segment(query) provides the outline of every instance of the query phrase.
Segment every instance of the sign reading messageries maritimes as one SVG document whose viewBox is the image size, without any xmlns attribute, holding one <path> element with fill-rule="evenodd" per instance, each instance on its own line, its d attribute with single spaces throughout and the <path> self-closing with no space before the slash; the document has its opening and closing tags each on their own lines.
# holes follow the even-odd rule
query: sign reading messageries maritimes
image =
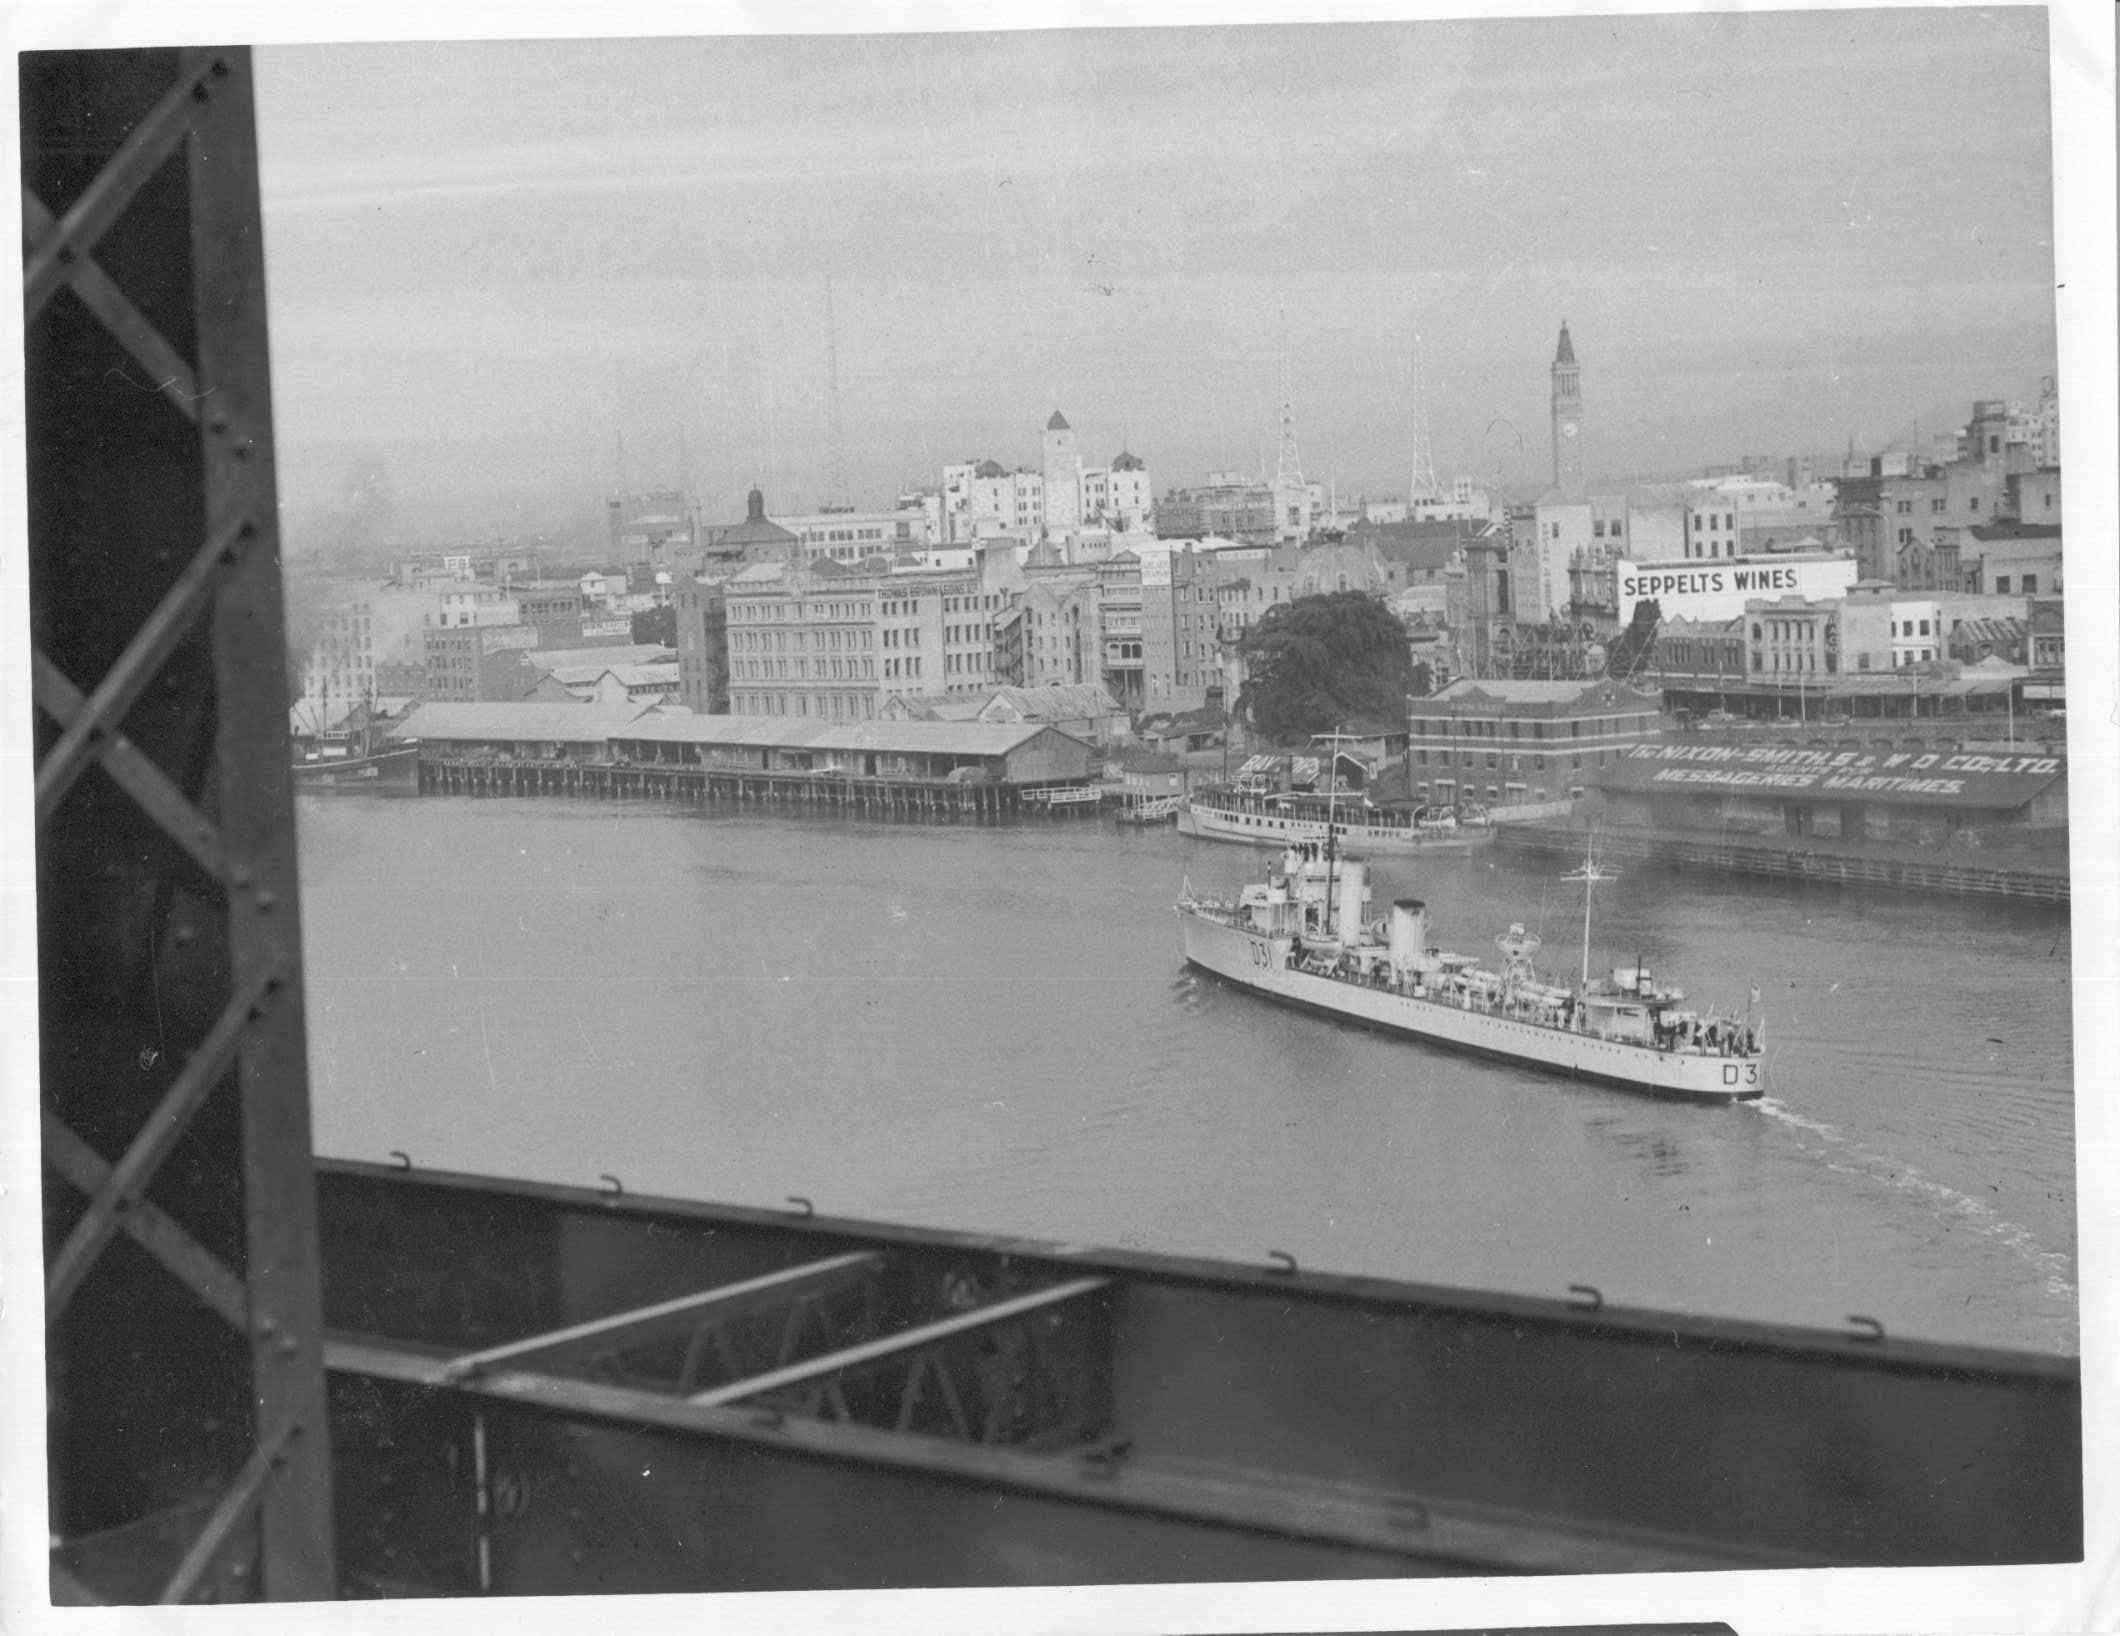
<svg viewBox="0 0 2120 1636">
<path fill-rule="evenodd" d="M 1968 752 L 1946 748 L 1905 750 L 1667 741 L 1631 746 L 1596 779 L 1604 790 L 1659 795 L 1794 797 L 2006 809 L 2024 804 L 2047 788 L 2064 769 L 2062 758 L 2046 753 Z"/>
<path fill-rule="evenodd" d="M 1841 597 L 1857 580 L 1857 564 L 1852 557 L 1803 556 L 1753 559 L 1689 560 L 1639 565 L 1624 561 L 1616 563 L 1619 620 L 1624 624 L 1631 619 L 1637 602 L 1655 599 L 1664 620 L 1721 621 L 1738 616 L 1752 599 L 1770 601 L 1793 596 L 1812 599 Z"/>
</svg>

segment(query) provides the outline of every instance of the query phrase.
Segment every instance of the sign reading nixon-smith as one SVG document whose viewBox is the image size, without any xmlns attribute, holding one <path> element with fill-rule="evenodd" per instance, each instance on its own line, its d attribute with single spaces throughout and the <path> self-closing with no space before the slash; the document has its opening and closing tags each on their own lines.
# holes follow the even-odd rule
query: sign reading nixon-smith
<svg viewBox="0 0 2120 1636">
<path fill-rule="evenodd" d="M 1753 559 L 1687 560 L 1641 565 L 1619 560 L 1616 569 L 1619 620 L 1624 625 L 1631 619 L 1636 602 L 1654 599 L 1664 620 L 1722 621 L 1741 615 L 1748 601 L 1789 597 L 1826 598 L 1842 596 L 1857 580 L 1857 565 L 1853 557 L 1808 555 Z"/>
<path fill-rule="evenodd" d="M 2006 810 L 2024 805 L 2055 779 L 2065 766 L 2061 758 L 2043 754 L 1964 753 L 1942 749 L 1926 751 L 1851 750 L 1770 745 L 1689 744 L 1664 742 L 1631 746 L 1597 780 L 1607 790 L 1687 795 L 1805 795 L 1828 799 L 1879 799 L 1895 803 L 1935 804 Z"/>
</svg>

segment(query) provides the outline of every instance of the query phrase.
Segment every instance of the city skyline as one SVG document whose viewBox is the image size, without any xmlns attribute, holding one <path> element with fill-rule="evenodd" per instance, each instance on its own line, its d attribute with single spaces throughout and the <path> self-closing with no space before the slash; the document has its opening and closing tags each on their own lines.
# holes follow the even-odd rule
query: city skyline
<svg viewBox="0 0 2120 1636">
<path fill-rule="evenodd" d="M 1546 369 L 1564 317 L 1583 357 L 1586 464 L 1592 480 L 1943 432 L 1976 396 L 2028 397 L 2055 362 L 2044 14 L 1969 10 L 837 37 L 266 48 L 260 52 L 261 131 L 280 434 L 289 517 L 327 526 L 365 470 L 404 526 L 538 528 L 617 489 L 684 485 L 711 515 L 736 516 L 752 483 L 786 512 L 837 499 L 873 507 L 966 457 L 1032 465 L 1045 414 L 1063 408 L 1093 463 L 1127 447 L 1149 460 L 1159 490 L 1273 463 L 1284 358 L 1308 475 L 1348 492 L 1403 492 L 1412 455 L 1411 363 L 1418 333 L 1437 471 L 1535 485 L 1545 465 Z M 829 380 L 836 371 L 846 493 L 839 494 Z"/>
</svg>

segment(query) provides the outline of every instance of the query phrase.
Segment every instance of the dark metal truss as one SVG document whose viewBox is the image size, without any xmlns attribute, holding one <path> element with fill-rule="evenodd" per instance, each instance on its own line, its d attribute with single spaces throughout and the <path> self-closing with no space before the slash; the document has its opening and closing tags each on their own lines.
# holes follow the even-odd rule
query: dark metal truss
<svg viewBox="0 0 2120 1636">
<path fill-rule="evenodd" d="M 55 1331 L 119 1233 L 131 1238 L 249 1343 L 251 1448 L 160 1591 L 163 1602 L 192 1598 L 232 1536 L 255 1527 L 261 1594 L 273 1599 L 337 1595 L 288 773 L 277 529 L 251 67 L 244 49 L 189 49 L 175 53 L 80 53 L 57 70 L 92 91 L 174 58 L 177 73 L 61 212 L 36 195 L 27 161 L 33 138 L 56 133 L 26 129 L 23 209 L 25 330 L 33 337 L 68 291 L 138 366 L 196 447 L 195 489 L 206 523 L 196 540 L 127 539 L 143 571 L 158 548 L 176 547 L 184 564 L 102 674 L 76 677 L 42 643 L 32 655 L 33 700 L 58 730 L 35 770 L 35 810 L 42 844 L 94 822 L 94 810 L 70 799 L 97 765 L 222 895 L 228 984 L 218 1015 L 113 1158 L 46 1104 L 42 1139 L 47 1170 L 89 1201 L 47 1264 L 46 1332 Z M 240 1275 L 147 1194 L 213 1094 L 231 1086 L 240 1105 L 243 1268 Z M 156 178 L 179 166 L 189 214 L 134 222 L 190 266 L 190 358 L 98 262 L 99 248 Z M 145 694 L 166 683 L 173 658 L 207 632 L 212 680 L 201 703 L 212 724 L 212 763 L 195 798 L 124 725 Z M 30 540 L 47 584 L 61 577 L 55 539 Z M 79 1576 L 55 1564 L 55 1595 L 85 1595 Z M 76 1104 L 95 1112 L 97 1087 L 73 1085 Z M 95 415 L 87 396 L 59 411 Z M 75 495 L 46 495 L 62 516 Z"/>
</svg>

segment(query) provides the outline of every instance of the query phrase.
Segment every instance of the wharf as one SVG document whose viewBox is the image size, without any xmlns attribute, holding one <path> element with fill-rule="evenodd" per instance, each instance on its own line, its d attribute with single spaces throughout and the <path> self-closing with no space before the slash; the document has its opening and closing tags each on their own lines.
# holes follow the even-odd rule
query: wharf
<svg viewBox="0 0 2120 1636">
<path fill-rule="evenodd" d="M 1101 810 L 1094 791 L 1084 800 L 1081 786 L 886 778 L 831 771 L 765 770 L 611 761 L 421 755 L 416 776 L 419 793 L 499 797 L 562 796 L 673 801 L 691 804 L 823 809 L 870 817 L 988 822 L 1027 815 L 1094 816 Z"/>
<path fill-rule="evenodd" d="M 1658 864 L 1682 871 L 1710 871 L 1906 891 L 1967 895 L 2064 905 L 2071 899 L 2067 870 L 1940 861 L 1933 855 L 1804 839 L 1789 843 L 1738 837 L 1711 837 L 1664 829 L 1613 826 L 1598 830 L 1597 849 L 1605 861 Z M 1580 857 L 1587 833 L 1581 825 L 1541 824 L 1496 824 L 1495 844 L 1511 851 Z"/>
</svg>

